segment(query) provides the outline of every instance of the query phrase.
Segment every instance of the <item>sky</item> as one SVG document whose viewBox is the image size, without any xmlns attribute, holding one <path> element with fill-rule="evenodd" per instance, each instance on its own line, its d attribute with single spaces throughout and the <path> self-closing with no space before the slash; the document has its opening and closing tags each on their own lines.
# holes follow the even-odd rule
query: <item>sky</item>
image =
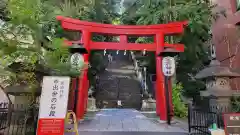
<svg viewBox="0 0 240 135">
<path fill-rule="evenodd" d="M 116 9 L 118 13 L 119 12 L 120 14 L 124 13 L 126 7 L 127 8 L 129 6 L 130 6 L 137 0 L 114 0 L 117 1 L 118 5 L 114 6 L 118 9 Z"/>
</svg>

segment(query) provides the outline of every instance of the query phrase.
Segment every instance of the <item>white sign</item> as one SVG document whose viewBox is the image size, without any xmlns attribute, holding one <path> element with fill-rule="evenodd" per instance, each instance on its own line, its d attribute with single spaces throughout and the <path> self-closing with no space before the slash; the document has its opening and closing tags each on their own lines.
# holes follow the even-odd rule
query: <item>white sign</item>
<svg viewBox="0 0 240 135">
<path fill-rule="evenodd" d="M 175 71 L 175 59 L 172 57 L 164 57 L 162 61 L 162 66 L 163 74 L 166 76 L 170 76 L 174 75 Z"/>
<path fill-rule="evenodd" d="M 77 68 L 81 68 L 83 66 L 84 60 L 83 55 L 79 53 L 74 53 L 73 55 L 72 53 L 71 59 L 71 63 L 72 67 Z"/>
<path fill-rule="evenodd" d="M 40 101 L 39 115 L 39 119 L 42 118 L 65 118 L 67 112 L 68 98 L 69 93 L 70 77 L 66 77 L 50 76 L 45 76 L 43 79 L 42 91 Z"/>
</svg>

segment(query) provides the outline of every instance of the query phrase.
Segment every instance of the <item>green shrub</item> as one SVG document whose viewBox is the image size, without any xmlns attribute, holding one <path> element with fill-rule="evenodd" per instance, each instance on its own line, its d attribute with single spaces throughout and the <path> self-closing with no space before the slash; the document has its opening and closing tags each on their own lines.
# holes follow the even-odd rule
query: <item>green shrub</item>
<svg viewBox="0 0 240 135">
<path fill-rule="evenodd" d="M 183 101 L 182 101 L 181 97 L 182 91 L 183 89 L 182 84 L 173 84 L 172 94 L 172 98 L 174 109 L 174 115 L 178 117 L 183 118 L 187 116 L 187 108 Z"/>
<path fill-rule="evenodd" d="M 235 112 L 240 112 L 240 96 L 233 96 L 231 99 L 232 111 Z"/>
</svg>

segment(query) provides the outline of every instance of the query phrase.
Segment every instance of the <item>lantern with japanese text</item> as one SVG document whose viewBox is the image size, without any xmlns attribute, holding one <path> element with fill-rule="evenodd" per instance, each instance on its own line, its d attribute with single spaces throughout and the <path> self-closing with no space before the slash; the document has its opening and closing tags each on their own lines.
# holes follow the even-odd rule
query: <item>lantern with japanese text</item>
<svg viewBox="0 0 240 135">
<path fill-rule="evenodd" d="M 79 68 L 79 69 L 83 66 L 84 62 L 84 59 L 83 54 L 84 54 L 88 53 L 86 49 L 84 48 L 82 44 L 73 44 L 69 49 L 69 50 L 71 54 L 71 56 L 70 61 L 73 68 Z"/>
<path fill-rule="evenodd" d="M 171 84 L 171 82 L 169 86 L 170 78 L 170 77 L 174 75 L 175 73 L 175 69 L 176 65 L 175 64 L 175 60 L 174 56 L 178 55 L 178 53 L 180 52 L 173 48 L 166 48 L 158 55 L 163 57 L 162 62 L 162 71 L 165 77 L 165 82 L 164 80 L 166 97 L 167 115 L 167 122 L 170 126 L 171 122 L 171 118 L 173 114 L 173 109 L 169 107 L 171 106 L 169 105 L 173 104 L 169 102 L 173 100 L 171 100 L 169 99 L 173 96 L 171 95 L 172 91 L 169 87 Z"/>
</svg>

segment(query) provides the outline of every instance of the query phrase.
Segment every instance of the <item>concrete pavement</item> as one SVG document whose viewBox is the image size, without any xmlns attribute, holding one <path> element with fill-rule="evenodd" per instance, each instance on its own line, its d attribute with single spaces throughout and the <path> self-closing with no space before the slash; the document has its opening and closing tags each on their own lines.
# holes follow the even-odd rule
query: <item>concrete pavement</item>
<svg viewBox="0 0 240 135">
<path fill-rule="evenodd" d="M 82 135 L 113 135 L 136 135 L 134 134 L 142 135 L 140 134 L 149 135 L 188 135 L 187 131 L 179 127 L 174 126 L 170 126 L 164 123 L 157 123 L 150 120 L 145 116 L 138 111 L 133 109 L 102 109 L 101 111 L 96 114 L 94 118 L 86 120 L 83 121 L 79 123 L 79 134 Z M 71 135 L 71 133 L 67 133 L 66 135 Z"/>
</svg>

